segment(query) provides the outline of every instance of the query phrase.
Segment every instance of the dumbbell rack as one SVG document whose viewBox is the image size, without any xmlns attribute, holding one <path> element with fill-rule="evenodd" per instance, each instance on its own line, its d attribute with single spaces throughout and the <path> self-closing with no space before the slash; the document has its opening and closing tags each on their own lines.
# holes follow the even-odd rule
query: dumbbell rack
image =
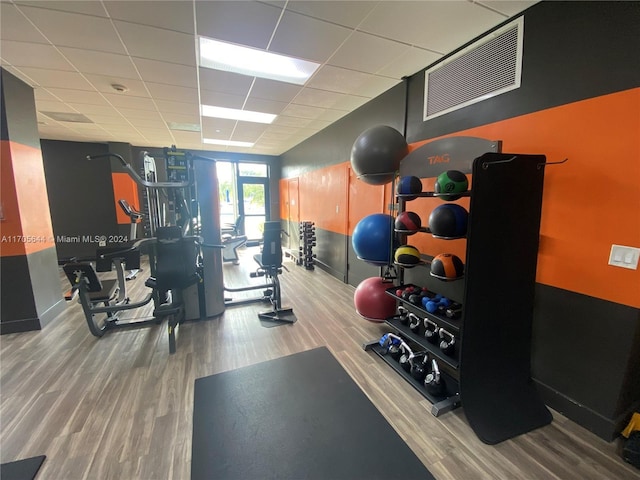
<svg viewBox="0 0 640 480">
<path fill-rule="evenodd" d="M 296 263 L 298 265 L 303 265 L 308 270 L 313 270 L 316 256 L 313 252 L 313 248 L 316 244 L 316 239 L 314 222 L 308 221 L 301 221 L 299 227 L 299 237 L 300 241 L 299 248 L 299 254 Z"/>
<path fill-rule="evenodd" d="M 396 315 L 384 323 L 414 348 L 428 351 L 437 362 L 447 385 L 446 398 L 434 398 L 392 359 L 379 344 L 377 339 L 364 345 L 365 349 L 372 350 L 433 403 L 432 414 L 437 415 L 462 404 L 468 422 L 480 439 L 487 444 L 494 444 L 548 424 L 553 420 L 531 380 L 531 337 L 543 183 L 546 160 L 543 155 L 488 153 L 476 158 L 473 152 L 491 151 L 490 142 L 482 139 L 473 139 L 472 146 L 456 150 L 456 139 L 442 139 L 415 150 L 400 163 L 400 175 L 412 175 L 423 179 L 436 177 L 445 170 L 458 170 L 471 175 L 469 218 L 467 228 L 464 278 L 446 282 L 430 275 L 430 263 L 434 256 L 442 252 L 422 252 L 423 262 L 414 268 L 400 268 L 402 282 L 427 287 L 429 291 L 440 293 L 462 305 L 461 317 L 454 319 L 431 313 L 396 294 L 397 285 L 386 291 L 406 309 L 421 319 L 427 318 L 454 335 L 457 348 L 453 355 L 447 355 L 424 338 L 424 327 L 417 333 L 402 324 Z M 441 158 L 445 150 L 448 164 L 444 165 L 428 161 L 429 158 Z M 405 211 L 405 199 L 397 194 L 398 212 Z M 417 197 L 435 197 L 434 192 L 423 192 Z M 433 241 L 428 245 L 442 245 Z"/>
</svg>

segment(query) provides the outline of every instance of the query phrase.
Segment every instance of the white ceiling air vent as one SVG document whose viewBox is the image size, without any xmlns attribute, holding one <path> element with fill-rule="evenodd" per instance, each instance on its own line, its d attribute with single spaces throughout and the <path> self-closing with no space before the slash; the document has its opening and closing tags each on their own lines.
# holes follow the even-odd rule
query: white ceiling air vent
<svg viewBox="0 0 640 480">
<path fill-rule="evenodd" d="M 524 21 L 524 17 L 520 17 L 470 45 L 454 55 L 425 72 L 424 121 L 520 87 Z"/>
</svg>

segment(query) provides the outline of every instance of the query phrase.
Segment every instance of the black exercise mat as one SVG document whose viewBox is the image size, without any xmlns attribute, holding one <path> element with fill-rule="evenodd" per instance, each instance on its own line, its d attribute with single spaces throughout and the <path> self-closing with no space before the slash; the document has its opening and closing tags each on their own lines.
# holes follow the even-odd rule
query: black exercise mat
<svg viewBox="0 0 640 480">
<path fill-rule="evenodd" d="M 0 479 L 5 480 L 33 480 L 36 476 L 40 468 L 46 457 L 44 455 L 6 463 L 0 465 Z"/>
<path fill-rule="evenodd" d="M 264 480 L 269 479 L 295 480 L 308 479 L 336 480 L 377 479 L 435 479 L 325 347 L 308 351 L 195 380 L 191 480 L 208 479 Z"/>
</svg>

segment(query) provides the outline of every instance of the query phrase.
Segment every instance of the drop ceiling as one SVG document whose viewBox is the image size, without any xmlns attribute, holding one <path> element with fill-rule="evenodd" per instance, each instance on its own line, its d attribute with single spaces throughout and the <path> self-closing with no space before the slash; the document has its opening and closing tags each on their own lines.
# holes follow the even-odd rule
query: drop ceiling
<svg viewBox="0 0 640 480">
<path fill-rule="evenodd" d="M 212 150 L 202 139 L 209 138 L 254 143 L 253 147 L 216 147 L 214 150 L 276 155 L 283 153 L 395 85 L 480 34 L 537 2 L 531 1 L 175 1 L 1 1 L 0 56 L 2 67 L 34 88 L 40 138 L 86 142 L 125 142 L 144 147 L 176 146 L 183 149 Z M 197 48 L 199 35 L 317 62 L 321 65 L 306 84 L 302 86 L 198 67 Z M 200 104 L 257 111 L 278 115 L 272 125 L 200 117 Z"/>
</svg>

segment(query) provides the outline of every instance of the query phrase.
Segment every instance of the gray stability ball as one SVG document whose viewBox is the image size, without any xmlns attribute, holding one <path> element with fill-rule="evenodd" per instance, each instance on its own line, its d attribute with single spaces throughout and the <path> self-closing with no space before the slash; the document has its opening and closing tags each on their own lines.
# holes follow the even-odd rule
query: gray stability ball
<svg viewBox="0 0 640 480">
<path fill-rule="evenodd" d="M 392 181 L 401 161 L 408 153 L 408 145 L 403 135 L 391 126 L 379 125 L 368 129 L 359 135 L 352 148 L 350 157 L 351 165 L 358 178 L 366 183 L 374 185 L 382 185 Z"/>
</svg>

